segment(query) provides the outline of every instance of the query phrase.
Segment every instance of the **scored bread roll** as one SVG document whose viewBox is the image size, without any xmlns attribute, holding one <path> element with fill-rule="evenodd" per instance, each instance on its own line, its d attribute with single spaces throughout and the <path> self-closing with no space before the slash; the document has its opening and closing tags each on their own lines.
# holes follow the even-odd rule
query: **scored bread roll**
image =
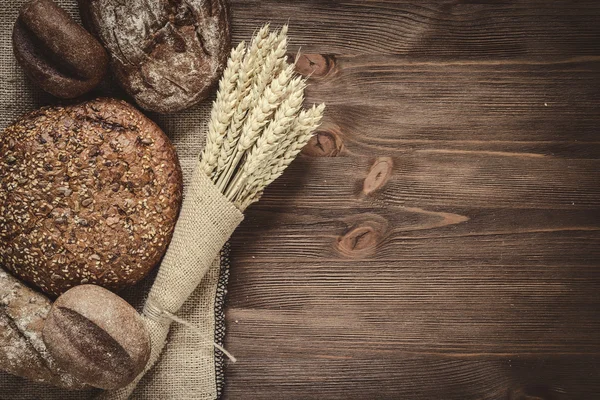
<svg viewBox="0 0 600 400">
<path fill-rule="evenodd" d="M 60 98 L 75 98 L 91 90 L 99 84 L 106 72 L 108 65 L 108 55 L 102 46 L 94 37 L 78 24 L 61 8 L 51 0 L 31 0 L 24 4 L 13 29 L 13 47 L 16 58 L 27 75 L 42 89 Z"/>
<path fill-rule="evenodd" d="M 106 289 L 93 285 L 81 285 L 71 289 L 59 297 L 54 303 L 44 325 L 43 338 L 49 351 L 63 369 L 91 386 L 103 389 L 117 389 L 127 385 L 144 370 L 150 355 L 150 338 L 142 319 L 135 309 L 124 300 Z"/>
<path fill-rule="evenodd" d="M 100 40 L 111 56 L 111 68 L 116 79 L 144 110 L 162 113 L 171 113 L 186 109 L 208 97 L 224 69 L 230 49 L 231 36 L 229 18 L 229 8 L 227 0 L 189 0 L 185 1 L 131 0 L 78 0 L 83 22 Z"/>
</svg>

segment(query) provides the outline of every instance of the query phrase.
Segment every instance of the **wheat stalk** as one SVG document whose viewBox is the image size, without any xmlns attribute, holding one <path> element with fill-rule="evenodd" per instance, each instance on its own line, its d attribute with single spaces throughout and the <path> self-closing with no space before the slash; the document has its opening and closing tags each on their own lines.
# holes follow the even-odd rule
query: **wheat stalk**
<svg viewBox="0 0 600 400">
<path fill-rule="evenodd" d="M 325 108 L 324 104 L 316 105 L 307 110 L 302 110 L 295 120 L 291 128 L 291 133 L 281 141 L 271 162 L 273 169 L 277 165 L 285 164 L 287 161 L 292 162 L 294 157 L 291 157 L 290 151 L 292 151 L 297 147 L 299 143 L 308 143 L 313 133 L 319 126 L 321 122 Z"/>
<path fill-rule="evenodd" d="M 302 78 L 296 77 L 290 83 L 288 87 L 288 96 L 276 111 L 273 119 L 263 134 L 257 141 L 250 151 L 248 157 L 251 160 L 244 165 L 245 171 L 249 174 L 253 174 L 260 169 L 260 165 L 269 160 L 280 146 L 281 142 L 289 132 L 302 106 L 304 99 L 304 89 L 306 85 Z"/>
<path fill-rule="evenodd" d="M 287 34 L 288 28 L 285 24 L 279 33 L 272 33 L 269 37 L 267 44 L 269 45 L 271 50 L 265 55 L 264 62 L 260 69 L 252 88 L 252 94 L 254 98 L 259 97 L 277 74 L 283 69 L 286 61 L 287 41 Z"/>
<path fill-rule="evenodd" d="M 232 50 L 227 66 L 219 83 L 219 88 L 215 102 L 211 111 L 211 118 L 208 126 L 207 143 L 202 153 L 200 166 L 205 173 L 210 176 L 216 167 L 218 158 L 223 141 L 237 105 L 238 100 L 236 94 L 240 70 L 242 66 L 242 62 L 246 49 L 245 43 L 241 42 L 237 47 Z"/>
<path fill-rule="evenodd" d="M 287 86 L 294 73 L 294 67 L 291 65 L 285 69 L 267 86 L 262 94 L 255 104 L 242 127 L 237 146 L 233 153 L 227 172 L 225 173 L 224 180 L 230 183 L 233 175 L 246 151 L 250 149 L 258 139 L 262 133 L 265 126 L 269 121 L 272 116 L 274 111 L 279 105 L 285 95 Z M 228 196 L 231 192 L 232 186 L 230 186 L 223 192 Z"/>
<path fill-rule="evenodd" d="M 291 136 L 296 138 L 288 145 L 279 149 L 283 153 L 273 160 L 270 176 L 263 182 L 264 186 L 269 184 L 279 177 L 313 136 L 313 132 L 318 128 L 321 122 L 325 108 L 324 104 L 314 105 L 311 109 L 303 110 L 295 121 Z"/>
<path fill-rule="evenodd" d="M 325 105 L 315 106 L 308 110 L 302 110 L 306 82 L 294 73 L 294 65 L 286 65 L 287 44 L 287 24 L 278 32 L 270 32 L 266 25 L 260 29 L 247 48 L 242 42 L 232 53 L 227 68 L 220 83 L 217 99 L 214 103 L 207 135 L 207 143 L 202 155 L 200 166 L 203 172 L 212 179 L 221 192 L 241 210 L 259 199 L 265 187 L 279 177 L 310 139 L 312 132 L 319 126 Z"/>
<path fill-rule="evenodd" d="M 248 151 L 237 179 L 231 185 L 232 189 L 228 193 L 235 198 L 235 196 L 243 196 L 249 190 L 256 180 L 262 176 L 264 166 L 269 164 L 280 143 L 288 134 L 297 114 L 301 109 L 304 98 L 304 89 L 306 85 L 300 76 L 291 80 L 286 90 L 285 100 L 278 107 L 272 119 L 265 128 L 254 144 Z M 241 191 L 241 195 L 237 193 Z"/>
<path fill-rule="evenodd" d="M 259 200 L 260 196 L 265 188 L 279 177 L 297 156 L 313 136 L 313 132 L 318 128 L 321 122 L 325 106 L 323 103 L 318 106 L 314 106 L 308 110 L 303 110 L 294 120 L 287 136 L 280 144 L 271 157 L 268 166 L 262 168 L 261 175 L 251 182 L 243 196 L 245 198 L 244 202 L 243 209 L 247 208 L 251 204 Z"/>
<path fill-rule="evenodd" d="M 264 59 L 270 48 L 269 39 L 271 35 L 269 32 L 269 24 L 265 24 L 253 38 L 242 62 L 235 91 L 232 95 L 236 104 L 236 108 L 232 118 L 225 138 L 220 149 L 215 168 L 217 177 L 221 173 L 229 166 L 230 159 L 238 141 L 240 132 L 240 128 L 245 120 L 250 106 L 253 99 L 251 90 L 256 79 L 256 73 L 260 69 Z M 219 181 L 218 186 L 223 183 L 224 178 Z"/>
</svg>

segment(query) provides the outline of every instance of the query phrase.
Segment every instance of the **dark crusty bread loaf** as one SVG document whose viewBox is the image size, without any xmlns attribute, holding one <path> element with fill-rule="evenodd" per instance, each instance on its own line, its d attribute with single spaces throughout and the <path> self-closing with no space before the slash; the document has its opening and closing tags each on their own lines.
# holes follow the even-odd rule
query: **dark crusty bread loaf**
<svg viewBox="0 0 600 400">
<path fill-rule="evenodd" d="M 90 30 L 97 35 L 111 55 L 111 67 L 119 82 L 141 107 L 147 110 L 163 113 L 174 112 L 187 108 L 206 98 L 222 72 L 228 56 L 230 45 L 229 11 L 226 0 L 78 0 L 83 21 Z"/>
<path fill-rule="evenodd" d="M 84 389 L 85 385 L 59 368 L 47 349 L 42 339 L 42 332 L 45 319 L 51 307 L 51 303 L 49 299 L 40 293 L 34 291 L 0 268 L 0 370 L 35 381 L 42 382 L 72 390 Z"/>
<path fill-rule="evenodd" d="M 102 46 L 94 37 L 78 24 L 63 10 L 51 0 L 31 0 L 23 5 L 13 30 L 13 45 L 15 56 L 28 76 L 44 90 L 58 97 L 65 98 L 73 98 L 81 95 L 91 90 L 100 83 L 105 74 L 108 67 L 108 55 Z"/>
<path fill-rule="evenodd" d="M 0 264 L 22 279 L 35 285 L 50 295 L 59 295 L 75 285 L 90 283 L 116 290 L 135 283 L 145 276 L 161 259 L 171 238 L 182 198 L 182 175 L 174 148 L 160 128 L 136 109 L 125 102 L 109 99 L 99 99 L 90 102 L 68 107 L 45 108 L 29 114 L 5 130 L 0 137 Z"/>
</svg>

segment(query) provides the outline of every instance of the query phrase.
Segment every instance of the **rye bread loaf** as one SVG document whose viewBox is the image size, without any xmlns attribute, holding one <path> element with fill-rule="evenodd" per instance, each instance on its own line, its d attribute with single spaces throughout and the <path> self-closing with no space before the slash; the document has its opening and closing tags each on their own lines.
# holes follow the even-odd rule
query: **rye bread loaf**
<svg viewBox="0 0 600 400">
<path fill-rule="evenodd" d="M 42 339 L 42 334 L 45 320 L 51 308 L 51 301 L 42 294 L 31 289 L 0 268 L 0 370 L 28 379 L 72 390 L 85 389 L 85 385 L 58 367 L 56 362 L 47 349 Z"/>
<path fill-rule="evenodd" d="M 226 0 L 78 0 L 84 24 L 98 37 L 110 54 L 112 71 L 125 90 L 135 99 L 139 106 L 147 110 L 162 113 L 175 112 L 189 107 L 206 98 L 218 80 L 225 65 L 230 48 L 229 10 Z"/>
<path fill-rule="evenodd" d="M 48 294 L 57 296 L 76 285 L 90 283 L 117 290 L 137 282 L 159 263 L 171 238 L 182 199 L 182 176 L 175 149 L 160 128 L 136 109 L 125 102 L 111 99 L 100 99 L 67 107 L 44 108 L 27 115 L 6 129 L 0 136 L 0 264 L 25 281 L 35 285 Z"/>
</svg>

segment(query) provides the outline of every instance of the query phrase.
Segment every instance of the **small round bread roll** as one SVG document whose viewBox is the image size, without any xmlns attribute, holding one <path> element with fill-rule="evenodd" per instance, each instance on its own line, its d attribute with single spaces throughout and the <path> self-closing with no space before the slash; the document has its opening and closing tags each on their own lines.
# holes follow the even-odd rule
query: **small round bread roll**
<svg viewBox="0 0 600 400">
<path fill-rule="evenodd" d="M 140 316 L 127 302 L 111 292 L 96 285 L 82 285 L 69 290 L 56 300 L 47 317 L 43 331 L 43 340 L 50 353 L 61 368 L 88 385 L 103 389 L 116 389 L 128 385 L 144 370 L 150 355 L 150 337 Z"/>
<path fill-rule="evenodd" d="M 35 83 L 39 87 L 55 96 L 62 98 L 74 98 L 90 91 L 100 83 L 106 72 L 109 60 L 106 51 L 98 41 L 52 0 L 30 0 L 22 6 L 20 13 L 13 30 L 13 48 L 17 60 L 21 65 L 24 71 Z"/>
<path fill-rule="evenodd" d="M 116 290 L 136 283 L 158 264 L 164 253 L 172 235 L 182 199 L 182 176 L 176 153 L 170 141 L 158 126 L 129 104 L 113 99 L 100 99 L 74 106 L 45 108 L 27 115 L 6 129 L 0 136 L 0 264 L 25 281 L 35 285 L 47 294 L 57 296 L 74 286 L 89 283 Z"/>
</svg>

